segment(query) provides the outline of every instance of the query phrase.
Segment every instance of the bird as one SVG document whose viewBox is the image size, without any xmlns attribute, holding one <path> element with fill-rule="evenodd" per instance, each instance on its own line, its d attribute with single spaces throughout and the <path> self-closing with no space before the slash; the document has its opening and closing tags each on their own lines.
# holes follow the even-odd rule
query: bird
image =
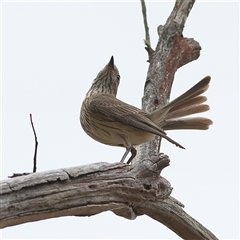
<svg viewBox="0 0 240 240">
<path fill-rule="evenodd" d="M 83 101 L 80 112 L 80 122 L 83 129 L 91 138 L 101 143 L 112 146 L 117 146 L 127 148 L 120 162 L 124 162 L 128 154 L 131 152 L 131 156 L 127 162 L 129 165 L 137 153 L 135 146 L 148 142 L 157 135 L 165 139 L 180 148 L 185 149 L 182 145 L 168 136 L 165 131 L 169 130 L 190 129 L 207 130 L 212 123 L 211 119 L 200 117 L 186 118 L 186 116 L 210 110 L 208 104 L 202 104 L 208 99 L 201 95 L 208 89 L 210 81 L 210 76 L 205 77 L 186 92 L 164 106 L 150 113 L 133 106 L 118 99 L 116 97 L 120 80 L 120 75 L 118 69 L 114 63 L 114 57 L 112 56 L 109 62 L 98 74 L 94 80 Z"/>
</svg>

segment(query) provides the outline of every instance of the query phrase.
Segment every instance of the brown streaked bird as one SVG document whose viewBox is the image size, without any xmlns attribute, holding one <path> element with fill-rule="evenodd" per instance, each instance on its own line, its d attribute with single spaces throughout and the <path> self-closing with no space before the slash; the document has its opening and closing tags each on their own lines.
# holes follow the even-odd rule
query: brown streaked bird
<svg viewBox="0 0 240 240">
<path fill-rule="evenodd" d="M 208 99 L 204 96 L 200 95 L 208 89 L 210 80 L 210 75 L 204 78 L 190 89 L 174 100 L 169 103 L 165 106 L 150 113 L 144 111 L 119 100 L 116 96 L 120 80 L 120 76 L 117 68 L 114 64 L 114 59 L 112 55 L 109 63 L 99 73 L 93 82 L 82 104 L 80 115 L 80 121 L 83 129 L 88 135 L 97 141 L 107 145 L 125 147 L 126 151 L 120 161 L 123 162 L 130 151 L 132 155 L 126 163 L 130 163 L 132 159 L 136 156 L 136 150 L 134 146 L 150 141 L 156 134 L 181 148 L 185 148 L 181 145 L 166 135 L 165 130 L 190 129 L 205 130 L 213 123 L 210 119 L 201 117 L 185 118 L 183 117 L 193 114 L 203 112 L 209 110 L 209 106 L 203 103 Z"/>
</svg>

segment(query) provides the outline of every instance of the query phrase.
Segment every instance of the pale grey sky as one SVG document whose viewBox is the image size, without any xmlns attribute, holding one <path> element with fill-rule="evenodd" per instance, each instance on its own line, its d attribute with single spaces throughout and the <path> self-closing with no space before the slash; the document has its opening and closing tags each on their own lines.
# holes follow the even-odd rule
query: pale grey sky
<svg viewBox="0 0 240 240">
<path fill-rule="evenodd" d="M 32 162 L 34 147 L 34 140 L 28 114 L 32 113 L 39 143 L 37 172 L 98 162 L 118 162 L 125 150 L 100 144 L 87 136 L 81 128 L 79 121 L 79 110 L 86 93 L 97 74 L 108 62 L 113 54 L 121 76 L 118 98 L 133 105 L 140 107 L 146 73 L 148 68 L 147 55 L 143 45 L 144 33 L 140 1 L 111 3 L 105 2 L 2 2 L 2 176 L 3 180 L 14 172 L 27 172 L 32 170 Z M 205 2 L 197 1 L 188 17 L 183 36 L 193 38 L 199 42 L 202 48 L 201 55 L 199 59 L 179 69 L 175 76 L 175 80 L 172 91 L 172 98 L 176 97 L 207 75 L 212 77 L 210 88 L 206 93 L 211 110 L 203 115 L 209 117 L 215 122 L 208 131 L 172 131 L 167 134 L 187 148 L 184 151 L 163 140 L 161 150 L 171 158 L 170 166 L 161 173 L 171 182 L 173 189 L 172 195 L 185 205 L 185 211 L 215 234 L 218 238 L 239 239 L 239 116 L 239 2 Z M 109 211 L 92 217 L 68 217 L 52 219 L 6 228 L 1 232 L 4 239 L 13 238 L 23 239 L 30 238 L 138 238 L 177 239 L 178 236 L 162 225 L 146 216 L 142 216 L 133 221 L 118 217 Z M 147 10 L 152 46 L 157 44 L 157 25 L 164 24 L 172 9 L 174 3 L 171 1 L 159 2 L 147 2 Z"/>
</svg>

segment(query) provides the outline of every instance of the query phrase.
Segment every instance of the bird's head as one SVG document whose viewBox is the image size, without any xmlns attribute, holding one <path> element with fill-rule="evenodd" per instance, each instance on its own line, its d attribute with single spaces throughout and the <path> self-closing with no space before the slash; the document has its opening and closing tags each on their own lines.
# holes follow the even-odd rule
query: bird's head
<svg viewBox="0 0 240 240">
<path fill-rule="evenodd" d="M 112 56 L 108 64 L 99 72 L 97 76 L 94 80 L 91 87 L 88 92 L 87 95 L 94 93 L 107 93 L 116 96 L 118 88 L 120 81 L 120 77 L 119 72 L 117 68 L 114 64 L 114 60 L 113 56 Z"/>
</svg>

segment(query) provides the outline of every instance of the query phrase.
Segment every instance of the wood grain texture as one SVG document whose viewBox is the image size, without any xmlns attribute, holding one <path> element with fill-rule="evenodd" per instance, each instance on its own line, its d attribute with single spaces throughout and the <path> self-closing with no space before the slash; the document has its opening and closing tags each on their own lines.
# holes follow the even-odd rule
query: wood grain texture
<svg viewBox="0 0 240 240">
<path fill-rule="evenodd" d="M 112 211 L 117 215 L 132 220 L 138 216 L 145 214 L 154 219 L 164 224 L 174 231 L 180 236 L 184 237 L 188 236 L 192 239 L 216 239 L 214 235 L 186 213 L 182 210 L 183 205 L 170 196 L 172 188 L 169 182 L 164 178 L 160 176 L 161 171 L 169 164 L 169 157 L 163 154 L 158 155 L 145 160 L 140 164 L 136 164 L 132 166 L 120 163 L 109 164 L 101 162 L 78 167 L 67 168 L 39 173 L 35 173 L 2 181 L 0 184 L 0 228 L 3 228 L 29 222 L 64 216 L 91 216 L 106 211 Z"/>
<path fill-rule="evenodd" d="M 0 187 L 1 191 L 0 218 L 0 224 L 1 228 L 19 224 L 26 222 L 35 221 L 43 219 L 64 216 L 90 216 L 104 211 L 111 210 L 117 214 L 130 219 L 134 219 L 138 215 L 134 211 L 134 206 L 140 205 L 148 199 L 166 199 L 170 194 L 172 189 L 169 182 L 164 179 L 159 178 L 159 174 L 163 167 L 167 166 L 170 163 L 168 157 L 164 155 L 159 156 L 146 161 L 140 165 L 132 166 L 120 163 L 111 164 L 107 163 L 97 163 L 83 166 L 31 174 L 2 181 Z"/>
</svg>

